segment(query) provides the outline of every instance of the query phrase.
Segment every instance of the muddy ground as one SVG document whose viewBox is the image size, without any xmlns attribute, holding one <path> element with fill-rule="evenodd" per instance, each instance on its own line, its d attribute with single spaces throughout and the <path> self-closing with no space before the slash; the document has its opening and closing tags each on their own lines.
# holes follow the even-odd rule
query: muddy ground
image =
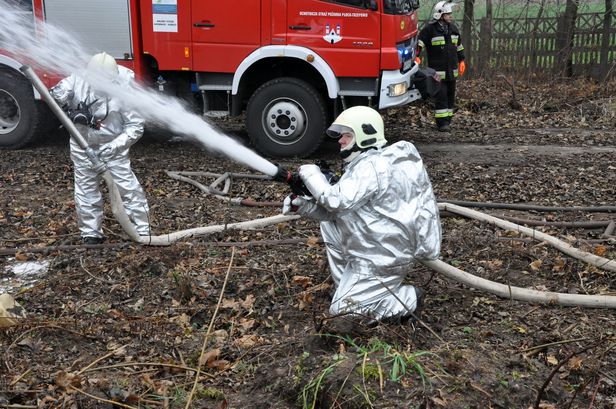
<svg viewBox="0 0 616 409">
<path fill-rule="evenodd" d="M 0 408 L 183 408 L 243 408 L 616 408 L 616 315 L 613 310 L 531 304 L 500 298 L 456 282 L 418 264 L 409 274 L 409 281 L 428 291 L 422 325 L 348 326 L 344 317 L 327 317 L 328 305 L 333 290 L 316 223 L 308 220 L 290 221 L 252 231 L 225 231 L 159 248 L 130 244 L 107 207 L 105 222 L 106 244 L 92 248 L 80 248 L 72 195 L 72 169 L 65 135 L 57 135 L 28 149 L 0 153 L 0 275 L 10 275 L 9 268 L 19 262 L 49 261 L 48 273 L 31 287 L 11 292 L 28 314 L 17 326 L 0 329 Z M 612 96 L 616 86 L 582 81 L 553 85 L 516 84 L 515 101 L 507 84 L 464 80 L 459 87 L 459 108 L 451 135 L 433 131 L 428 105 L 392 109 L 386 115 L 388 138 L 415 142 L 423 156 L 438 199 L 559 206 L 616 206 L 616 101 Z M 443 214 L 442 260 L 473 274 L 510 285 L 565 293 L 616 295 L 615 274 L 572 258 L 544 243 L 484 223 Z M 280 213 L 277 207 L 245 207 L 226 204 L 188 184 L 169 178 L 164 170 L 227 172 L 249 172 L 246 168 L 187 143 L 173 143 L 145 137 L 131 150 L 133 167 L 148 195 L 154 234 L 255 219 Z M 616 240 L 605 236 L 606 224 L 593 228 L 550 225 L 536 227 L 581 249 L 609 259 L 616 259 Z M 611 221 L 615 214 L 604 212 L 527 211 L 486 208 L 485 213 L 546 222 Z M 280 202 L 289 193 L 285 186 L 269 182 L 239 179 L 232 182 L 230 196 Z M 312 159 L 280 161 L 288 169 L 320 157 L 338 165 L 334 146 L 326 144 Z M 241 122 L 228 120 L 218 122 L 225 131 L 246 138 Z M 195 389 L 195 370 L 202 363 Z"/>
</svg>

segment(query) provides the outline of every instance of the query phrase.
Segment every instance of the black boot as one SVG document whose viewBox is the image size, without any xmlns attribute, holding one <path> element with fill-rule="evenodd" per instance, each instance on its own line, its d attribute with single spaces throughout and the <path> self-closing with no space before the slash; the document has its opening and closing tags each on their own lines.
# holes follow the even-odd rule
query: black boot
<svg viewBox="0 0 616 409">
<path fill-rule="evenodd" d="M 449 132 L 451 129 L 449 123 L 449 118 L 436 118 L 436 123 L 438 131 L 443 132 Z"/>
<path fill-rule="evenodd" d="M 104 241 L 105 240 L 101 237 L 83 237 L 83 243 L 87 245 L 93 245 L 102 244 Z"/>
</svg>

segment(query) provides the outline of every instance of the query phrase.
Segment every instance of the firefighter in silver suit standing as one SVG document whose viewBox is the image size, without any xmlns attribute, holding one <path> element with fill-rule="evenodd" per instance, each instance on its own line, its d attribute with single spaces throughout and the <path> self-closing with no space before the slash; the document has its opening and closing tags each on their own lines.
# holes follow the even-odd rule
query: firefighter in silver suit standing
<svg viewBox="0 0 616 409">
<path fill-rule="evenodd" d="M 317 165 L 302 165 L 298 173 L 312 196 L 290 196 L 285 199 L 283 212 L 303 215 L 320 221 L 320 229 L 326 248 L 331 273 L 336 289 L 329 312 L 334 315 L 348 313 L 366 318 L 371 322 L 386 320 L 405 320 L 420 312 L 424 292 L 420 288 L 402 284 L 416 259 L 434 259 L 439 256 L 441 239 L 439 212 L 430 181 L 419 154 L 411 142 L 401 141 L 386 147 L 382 116 L 376 111 L 366 106 L 356 106 L 343 111 L 329 128 L 326 134 L 339 139 L 340 154 L 345 163 L 344 173 L 334 185 L 330 184 Z"/>
<path fill-rule="evenodd" d="M 464 48 L 458 28 L 453 22 L 452 15 L 454 4 L 448 1 L 440 1 L 434 6 L 432 18 L 429 22 L 420 32 L 418 38 L 417 57 L 425 47 L 427 51 L 428 66 L 434 69 L 441 78 L 440 90 L 435 97 L 435 120 L 438 130 L 444 132 L 451 132 L 451 123 L 454 112 L 457 78 L 463 75 L 466 67 L 464 60 Z"/>
<path fill-rule="evenodd" d="M 138 113 L 124 108 L 119 100 L 93 87 L 87 80 L 109 81 L 123 87 L 130 87 L 134 78 L 133 70 L 118 66 L 114 58 L 103 52 L 93 56 L 88 63 L 85 75 L 75 73 L 64 79 L 51 89 L 50 93 L 75 123 L 90 147 L 96 151 L 110 173 L 118 189 L 127 214 L 139 234 L 145 236 L 150 234 L 148 211 L 148 204 L 143 190 L 131 168 L 129 156 L 129 149 L 144 133 L 144 120 Z M 94 168 L 85 152 L 72 137 L 70 143 L 70 154 L 74 167 L 74 194 L 80 234 L 85 244 L 98 244 L 104 241 L 102 228 L 103 208 L 103 197 L 100 189 L 101 171 Z"/>
</svg>

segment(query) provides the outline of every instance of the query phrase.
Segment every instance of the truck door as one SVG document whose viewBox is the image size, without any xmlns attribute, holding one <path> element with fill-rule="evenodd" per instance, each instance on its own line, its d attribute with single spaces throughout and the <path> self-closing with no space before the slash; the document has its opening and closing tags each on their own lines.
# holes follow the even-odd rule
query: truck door
<svg viewBox="0 0 616 409">
<path fill-rule="evenodd" d="M 193 0 L 191 13 L 192 21 L 193 62 L 195 71 L 224 72 L 234 72 L 242 60 L 246 57 L 260 45 L 261 20 L 261 0 L 235 0 L 231 2 L 224 0 Z"/>
<path fill-rule="evenodd" d="M 357 0 L 297 0 L 287 2 L 288 44 L 308 47 L 323 57 L 330 65 L 338 77 L 379 77 L 380 43 L 380 15 L 378 10 L 371 10 L 366 6 L 371 1 Z"/>
</svg>

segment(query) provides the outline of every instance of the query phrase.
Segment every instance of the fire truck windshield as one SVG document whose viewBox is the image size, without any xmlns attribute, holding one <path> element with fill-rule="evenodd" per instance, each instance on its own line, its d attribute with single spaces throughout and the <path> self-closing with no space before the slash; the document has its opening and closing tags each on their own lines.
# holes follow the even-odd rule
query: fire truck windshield
<svg viewBox="0 0 616 409">
<path fill-rule="evenodd" d="M 384 0 L 384 12 L 387 14 L 398 14 L 396 15 L 405 14 L 409 14 L 415 10 L 419 8 L 419 0 Z"/>
</svg>

